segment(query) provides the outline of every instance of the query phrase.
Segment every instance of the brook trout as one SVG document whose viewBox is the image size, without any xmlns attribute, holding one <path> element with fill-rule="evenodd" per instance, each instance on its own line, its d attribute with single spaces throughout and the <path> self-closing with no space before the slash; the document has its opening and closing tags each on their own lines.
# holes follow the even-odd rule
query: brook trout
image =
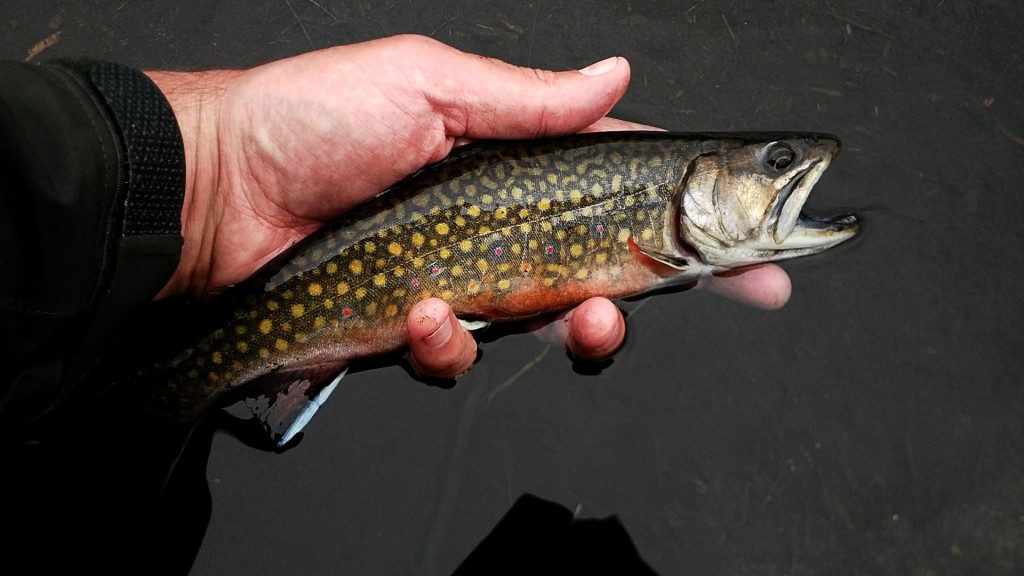
<svg viewBox="0 0 1024 576">
<path fill-rule="evenodd" d="M 185 422 L 194 421 L 233 392 L 249 399 L 246 403 L 278 444 L 287 443 L 304 425 L 352 362 L 402 349 L 407 343 L 405 318 L 413 303 L 434 295 L 448 301 L 460 318 L 491 321 L 515 320 L 571 307 L 595 295 L 617 298 L 640 295 L 731 268 L 819 253 L 854 236 L 861 225 L 854 215 L 812 219 L 801 212 L 808 195 L 841 147 L 836 137 L 822 134 L 679 134 L 656 132 L 618 132 L 576 135 L 533 141 L 476 143 L 456 149 L 445 161 L 429 166 L 311 236 L 222 297 L 227 304 L 216 329 L 172 359 L 141 374 L 154 392 L 148 409 Z"/>
</svg>

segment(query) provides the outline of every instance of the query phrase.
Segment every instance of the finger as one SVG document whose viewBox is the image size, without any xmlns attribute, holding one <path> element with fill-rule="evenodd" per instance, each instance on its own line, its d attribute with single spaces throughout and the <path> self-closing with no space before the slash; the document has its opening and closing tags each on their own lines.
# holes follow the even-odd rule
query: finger
<svg viewBox="0 0 1024 576">
<path fill-rule="evenodd" d="M 466 372 L 472 365 L 476 357 L 477 344 L 474 338 L 463 328 L 447 303 L 437 298 L 432 298 L 420 302 L 413 306 L 407 318 L 407 328 L 409 336 L 410 363 L 415 371 L 422 376 L 438 378 L 451 378 Z"/>
<path fill-rule="evenodd" d="M 755 307 L 771 310 L 781 308 L 790 298 L 792 291 L 791 281 L 787 273 L 775 264 L 761 264 L 732 271 L 713 276 L 700 278 L 699 286 L 716 293 Z"/>
<path fill-rule="evenodd" d="M 554 343 L 564 343 L 572 356 L 579 360 L 595 361 L 609 357 L 621 346 L 625 336 L 625 321 L 620 310 L 609 299 L 596 297 L 585 301 L 578 306 L 561 314 L 546 324 L 535 327 L 535 333 L 544 340 Z"/>
<path fill-rule="evenodd" d="M 591 298 L 566 314 L 568 333 L 566 337 L 566 346 L 573 357 L 580 360 L 597 361 L 611 356 L 623 343 L 625 336 L 625 321 L 620 310 L 610 301 L 604 298 Z"/>
<path fill-rule="evenodd" d="M 444 118 L 446 131 L 449 136 L 485 139 L 506 139 L 529 138 L 577 132 L 604 117 L 625 92 L 630 76 L 629 63 L 622 57 L 612 57 L 580 70 L 557 72 L 519 67 L 497 60 L 465 53 L 435 41 L 420 37 L 405 39 L 420 45 L 409 54 L 415 54 L 422 69 L 421 88 L 430 103 Z"/>
</svg>

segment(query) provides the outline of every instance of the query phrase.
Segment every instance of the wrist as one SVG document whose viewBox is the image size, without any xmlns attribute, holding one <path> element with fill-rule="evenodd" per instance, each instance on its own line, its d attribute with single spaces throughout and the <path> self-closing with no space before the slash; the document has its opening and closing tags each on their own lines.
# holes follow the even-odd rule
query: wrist
<svg viewBox="0 0 1024 576">
<path fill-rule="evenodd" d="M 181 225 L 184 242 L 179 266 L 155 299 L 188 293 L 195 295 L 205 293 L 210 273 L 213 240 L 216 232 L 216 216 L 219 211 L 215 205 L 220 169 L 218 122 L 223 97 L 240 71 L 219 70 L 202 72 L 183 72 L 149 71 L 145 72 L 163 93 L 170 104 L 178 123 L 184 148 L 185 166 L 185 193 L 181 213 Z"/>
</svg>

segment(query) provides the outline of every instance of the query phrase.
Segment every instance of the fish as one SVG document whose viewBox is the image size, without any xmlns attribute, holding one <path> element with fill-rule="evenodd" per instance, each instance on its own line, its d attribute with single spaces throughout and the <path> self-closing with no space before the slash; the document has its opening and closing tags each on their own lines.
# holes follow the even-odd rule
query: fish
<svg viewBox="0 0 1024 576">
<path fill-rule="evenodd" d="M 141 371 L 138 378 L 148 383 L 146 410 L 178 422 L 193 423 L 211 409 L 239 397 L 276 446 L 285 446 L 301 431 L 353 364 L 401 350 L 407 345 L 406 316 L 413 304 L 431 296 L 447 300 L 459 318 L 470 324 L 521 320 L 566 309 L 596 295 L 615 299 L 647 295 L 734 268 L 816 254 L 855 237 L 861 226 L 861 218 L 849 213 L 828 217 L 812 217 L 802 211 L 809 194 L 841 149 L 839 138 L 823 133 L 683 133 L 636 131 L 579 134 L 538 140 L 480 142 L 458 147 L 444 160 L 424 168 L 316 232 L 267 265 L 247 281 L 221 294 L 209 331 L 170 358 Z"/>
</svg>

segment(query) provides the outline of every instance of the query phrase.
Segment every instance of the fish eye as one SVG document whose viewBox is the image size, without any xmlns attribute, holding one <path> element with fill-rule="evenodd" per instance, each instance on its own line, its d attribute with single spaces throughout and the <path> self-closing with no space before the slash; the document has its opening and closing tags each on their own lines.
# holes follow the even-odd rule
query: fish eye
<svg viewBox="0 0 1024 576">
<path fill-rule="evenodd" d="M 763 156 L 764 162 L 773 170 L 779 172 L 786 170 L 793 164 L 796 154 L 792 148 L 785 144 L 777 142 L 773 142 L 766 147 Z"/>
</svg>

